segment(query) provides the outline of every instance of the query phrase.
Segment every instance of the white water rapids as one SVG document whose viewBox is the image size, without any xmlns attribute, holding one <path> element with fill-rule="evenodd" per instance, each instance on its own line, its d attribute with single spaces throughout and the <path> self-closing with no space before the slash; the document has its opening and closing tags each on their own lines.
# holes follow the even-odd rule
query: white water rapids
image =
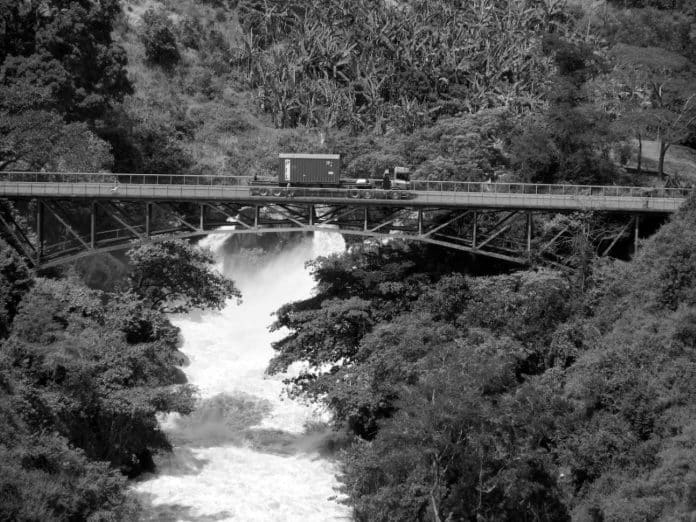
<svg viewBox="0 0 696 522">
<path fill-rule="evenodd" d="M 163 426 L 174 446 L 173 453 L 157 461 L 157 473 L 135 484 L 134 489 L 145 505 L 145 519 L 167 521 L 313 521 L 350 520 L 349 508 L 336 502 L 336 466 L 320 454 L 325 431 L 311 428 L 321 424 L 322 414 L 309 407 L 281 397 L 283 376 L 265 377 L 264 371 L 273 353 L 269 343 L 282 336 L 282 332 L 268 333 L 268 327 L 273 319 L 270 314 L 284 303 L 311 296 L 313 281 L 304 267 L 305 260 L 345 248 L 339 234 L 320 234 L 259 263 L 252 259 L 220 258 L 220 266 L 243 293 L 243 303 L 238 306 L 233 300 L 221 311 L 172 317 L 172 322 L 180 328 L 183 339 L 181 350 L 191 362 L 183 368 L 189 382 L 198 387 L 201 401 L 195 412 L 187 417 L 172 415 L 163 421 Z M 202 243 L 220 255 L 226 236 L 209 236 Z"/>
</svg>

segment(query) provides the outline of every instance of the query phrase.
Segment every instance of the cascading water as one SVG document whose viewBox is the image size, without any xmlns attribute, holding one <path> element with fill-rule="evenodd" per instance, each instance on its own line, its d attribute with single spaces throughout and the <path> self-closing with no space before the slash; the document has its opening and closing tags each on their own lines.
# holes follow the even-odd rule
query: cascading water
<svg viewBox="0 0 696 522">
<path fill-rule="evenodd" d="M 308 297 L 314 284 L 304 267 L 305 260 L 346 248 L 339 234 L 320 233 L 296 246 L 266 260 L 260 265 L 251 259 L 221 259 L 221 267 L 242 291 L 244 302 L 239 306 L 231 301 L 222 311 L 171 317 L 181 331 L 184 342 L 181 349 L 191 362 L 184 369 L 190 383 L 199 387 L 201 401 L 195 412 L 187 417 L 172 415 L 163 421 L 163 426 L 174 446 L 174 452 L 159 460 L 157 473 L 136 484 L 134 488 L 146 506 L 146 519 L 194 521 L 230 520 L 241 521 L 313 521 L 350 520 L 349 508 L 336 502 L 336 466 L 321 456 L 323 430 L 312 430 L 312 426 L 321 425 L 322 415 L 311 407 L 282 398 L 282 376 L 266 377 L 264 371 L 273 353 L 269 343 L 281 336 L 282 332 L 269 333 L 267 328 L 272 320 L 271 313 L 284 303 Z M 219 255 L 226 236 L 210 236 L 202 242 Z"/>
</svg>

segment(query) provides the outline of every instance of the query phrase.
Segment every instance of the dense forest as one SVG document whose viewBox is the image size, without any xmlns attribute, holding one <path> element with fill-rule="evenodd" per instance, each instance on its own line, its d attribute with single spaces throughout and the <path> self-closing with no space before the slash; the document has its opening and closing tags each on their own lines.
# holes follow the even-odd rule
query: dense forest
<svg viewBox="0 0 696 522">
<path fill-rule="evenodd" d="M 421 179 L 694 186 L 696 175 L 696 4 L 688 0 L 204 0 L 0 0 L 0 171 L 17 170 L 265 175 L 281 152 L 340 152 L 349 176 L 376 174 L 388 166 L 406 165 Z M 695 412 L 696 321 L 696 205 L 690 203 L 627 261 L 600 260 L 579 236 L 561 252 L 577 270 L 512 272 L 495 266 L 486 274 L 472 277 L 457 256 L 406 243 L 353 245 L 348 252 L 312 262 L 317 296 L 279 308 L 274 326 L 291 332 L 279 342 L 268 372 L 279 373 L 296 361 L 308 361 L 307 371 L 287 382 L 290 395 L 327 404 L 345 441 L 340 457 L 343 490 L 358 520 L 690 520 L 696 512 Z M 127 492 L 127 479 L 153 468 L 153 454 L 171 447 L 156 422 L 158 412 L 190 412 L 196 395 L 181 373 L 176 331 L 164 314 L 220 305 L 240 295 L 234 284 L 213 272 L 211 255 L 184 243 L 169 241 L 132 248 L 129 276 L 110 289 L 89 288 L 75 271 L 34 275 L 4 242 L 0 247 L 0 520 L 125 520 L 137 518 L 138 505 Z M 549 219 L 549 231 L 559 219 L 581 223 L 585 215 Z"/>
<path fill-rule="evenodd" d="M 227 298 L 241 297 L 233 283 L 212 271 L 212 255 L 185 243 L 169 241 L 143 245 L 128 251 L 133 271 L 118 291 L 105 292 L 88 288 L 75 274 L 58 279 L 32 276 L 23 261 L 4 243 L 0 243 L 0 337 L 0 408 L 3 420 L 0 426 L 0 492 L 0 520 L 135 520 L 139 508 L 128 492 L 126 479 L 153 468 L 153 453 L 170 449 L 170 443 L 160 429 L 156 415 L 165 412 L 189 413 L 194 405 L 194 392 L 178 367 L 185 361 L 178 349 L 178 333 L 164 313 L 221 306 Z"/>
<path fill-rule="evenodd" d="M 575 0 L 370 2 L 366 1 L 252 0 L 202 2 L 6 0 L 0 4 L 1 121 L 0 168 L 130 172 L 267 173 L 279 151 L 325 150 L 342 154 L 351 175 L 379 172 L 385 165 L 402 164 L 411 167 L 417 177 L 436 179 L 484 179 L 492 177 L 551 182 L 690 183 L 695 169 L 690 155 L 687 169 L 672 167 L 685 152 L 679 145 L 694 146 L 694 6 L 688 1 L 637 0 L 594 2 Z M 626 177 L 626 167 L 660 174 L 659 178 Z"/>
<path fill-rule="evenodd" d="M 333 410 L 335 425 L 356 437 L 344 454 L 342 483 L 359 520 L 688 520 L 696 513 L 694 443 L 696 345 L 692 335 L 696 289 L 695 249 L 696 211 L 692 202 L 648 241 L 633 262 L 595 260 L 590 283 L 583 286 L 557 272 L 543 270 L 474 277 L 449 272 L 446 259 L 435 264 L 429 250 L 396 243 L 318 259 L 311 265 L 319 288 L 315 298 L 286 305 L 278 311 L 275 327 L 288 326 L 292 332 L 276 344 L 277 355 L 268 370 L 278 373 L 296 361 L 310 361 L 307 371 L 288 381 L 291 394 L 324 401 Z"/>
</svg>

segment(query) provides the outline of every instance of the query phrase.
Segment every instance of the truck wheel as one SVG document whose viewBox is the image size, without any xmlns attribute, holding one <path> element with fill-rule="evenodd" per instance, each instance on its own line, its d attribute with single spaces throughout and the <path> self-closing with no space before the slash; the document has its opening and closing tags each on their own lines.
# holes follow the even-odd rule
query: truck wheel
<svg viewBox="0 0 696 522">
<path fill-rule="evenodd" d="M 360 196 L 360 190 L 356 189 L 353 189 L 349 190 L 349 196 L 354 199 L 358 199 Z"/>
<path fill-rule="evenodd" d="M 396 200 L 401 199 L 401 192 L 399 191 L 392 191 L 390 195 L 391 199 L 392 199 Z"/>
<path fill-rule="evenodd" d="M 367 199 L 372 199 L 374 196 L 374 194 L 372 190 L 368 190 L 364 191 L 364 198 Z"/>
<path fill-rule="evenodd" d="M 272 190 L 272 195 L 275 197 L 279 197 L 281 196 L 283 192 L 282 189 L 278 188 Z"/>
<path fill-rule="evenodd" d="M 261 188 L 258 190 L 258 194 L 261 196 L 267 196 L 269 192 L 268 188 Z"/>
</svg>

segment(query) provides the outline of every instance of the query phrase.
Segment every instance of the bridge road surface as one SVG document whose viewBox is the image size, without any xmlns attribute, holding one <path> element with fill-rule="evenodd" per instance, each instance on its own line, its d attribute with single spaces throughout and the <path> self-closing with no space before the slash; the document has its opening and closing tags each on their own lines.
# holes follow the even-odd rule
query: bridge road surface
<svg viewBox="0 0 696 522">
<path fill-rule="evenodd" d="M 414 182 L 415 189 L 401 192 L 402 199 L 383 199 L 379 197 L 394 197 L 393 192 L 374 190 L 372 199 L 364 199 L 364 190 L 298 188 L 286 189 L 275 187 L 265 196 L 251 194 L 254 187 L 246 185 L 135 183 L 120 183 L 97 181 L 36 181 L 15 181 L 5 179 L 0 172 L 0 197 L 8 198 L 83 199 L 204 202 L 209 201 L 223 201 L 254 205 L 277 203 L 344 205 L 385 207 L 424 208 L 501 209 L 539 211 L 601 211 L 635 213 L 671 213 L 677 211 L 691 191 L 684 189 L 653 189 L 637 187 L 515 184 L 435 182 Z M 443 190 L 432 190 L 431 186 L 443 188 Z"/>
</svg>

